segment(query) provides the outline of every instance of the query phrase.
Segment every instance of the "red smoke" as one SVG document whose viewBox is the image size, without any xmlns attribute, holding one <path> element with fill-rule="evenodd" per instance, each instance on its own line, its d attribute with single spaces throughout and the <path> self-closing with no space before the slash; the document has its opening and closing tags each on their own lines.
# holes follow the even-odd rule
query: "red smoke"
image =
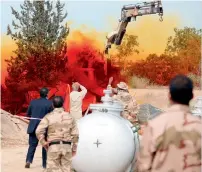
<svg viewBox="0 0 202 172">
<path fill-rule="evenodd" d="M 78 82 L 87 88 L 88 92 L 84 100 L 82 111 L 86 110 L 90 103 L 95 103 L 95 101 L 100 101 L 101 96 L 103 96 L 103 91 L 107 86 L 108 81 L 109 77 L 114 76 L 115 82 L 116 84 L 120 79 L 120 70 L 112 66 L 108 65 L 107 75 L 105 69 L 105 58 L 103 53 L 99 46 L 96 42 L 96 37 L 90 38 L 84 34 L 78 32 L 74 40 L 69 40 L 67 43 L 67 53 L 68 59 L 66 65 L 67 71 L 61 74 L 56 76 L 61 82 L 59 85 L 51 86 L 53 85 L 45 85 L 48 87 L 52 87 L 50 93 L 49 98 L 55 95 L 59 95 L 64 97 L 69 95 L 69 91 L 64 91 L 68 83 L 71 87 L 72 82 Z M 30 98 L 26 99 L 27 100 L 19 105 L 18 109 L 21 113 L 20 107 L 27 107 L 30 102 L 33 98 L 37 98 L 38 97 L 30 97 L 30 95 L 28 94 L 32 94 L 33 89 L 28 92 L 24 92 L 25 96 L 29 96 Z M 15 102 L 11 103 L 12 101 L 7 100 L 4 102 L 10 102 L 10 106 L 5 106 L 10 108 L 4 110 L 10 110 L 14 111 L 15 107 Z M 37 63 L 31 63 L 25 65 L 36 65 L 31 67 L 32 69 L 37 68 Z M 31 85 L 36 85 L 39 78 L 36 78 Z M 45 62 L 43 69 L 48 69 Z M 18 92 L 25 86 L 21 85 Z M 38 85 L 39 89 L 42 85 Z M 60 66 L 57 67 L 60 68 Z M 38 91 L 38 89 L 35 90 Z M 2 102 L 3 105 L 3 99 Z"/>
<path fill-rule="evenodd" d="M 104 67 L 105 63 L 104 56 L 100 51 L 100 50 L 93 45 L 93 41 L 86 37 L 82 35 L 81 34 L 82 40 L 77 42 L 75 41 L 69 41 L 68 44 L 67 57 L 68 55 L 68 62 L 67 67 L 69 72 L 71 72 L 72 76 L 72 81 L 76 81 L 81 83 L 83 85 L 91 92 L 99 96 L 103 96 L 103 90 L 107 85 L 107 79 L 108 81 L 107 75 L 105 75 Z"/>
</svg>

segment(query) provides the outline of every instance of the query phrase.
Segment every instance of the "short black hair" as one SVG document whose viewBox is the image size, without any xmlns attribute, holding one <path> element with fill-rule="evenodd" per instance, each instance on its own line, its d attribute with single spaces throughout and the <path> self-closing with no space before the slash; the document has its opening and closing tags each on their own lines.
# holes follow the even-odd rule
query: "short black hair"
<svg viewBox="0 0 202 172">
<path fill-rule="evenodd" d="M 171 80 L 170 85 L 170 91 L 171 99 L 175 102 L 180 104 L 189 105 L 190 100 L 193 98 L 193 83 L 191 79 L 184 75 L 177 75 Z"/>
<path fill-rule="evenodd" d="M 45 98 L 47 97 L 49 90 L 47 88 L 43 87 L 44 88 L 40 89 L 40 97 Z"/>
<path fill-rule="evenodd" d="M 53 104 L 54 108 L 59 108 L 63 107 L 64 100 L 63 99 L 61 96 L 55 96 L 53 99 Z"/>
</svg>

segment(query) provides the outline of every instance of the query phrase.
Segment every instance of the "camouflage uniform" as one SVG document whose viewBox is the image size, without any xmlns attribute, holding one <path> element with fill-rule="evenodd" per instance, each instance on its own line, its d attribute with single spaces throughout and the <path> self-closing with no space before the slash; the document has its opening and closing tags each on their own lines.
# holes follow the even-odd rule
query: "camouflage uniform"
<svg viewBox="0 0 202 172">
<path fill-rule="evenodd" d="M 70 142 L 73 144 L 63 144 L 62 142 L 59 144 L 50 145 L 47 152 L 47 167 L 46 172 L 68 172 L 72 171 L 71 166 L 72 150 L 75 151 L 77 146 L 78 140 L 78 130 L 75 119 L 67 112 L 65 112 L 63 108 L 55 108 L 53 111 L 45 116 L 40 123 L 36 131 L 36 134 L 41 144 L 44 145 L 46 142 L 44 138 L 45 138 L 45 133 L 47 128 L 47 142 L 52 143 L 50 142 L 63 141 Z"/>
<path fill-rule="evenodd" d="M 113 97 L 114 99 L 119 101 L 123 104 L 124 108 L 124 110 L 122 114 L 123 118 L 127 119 L 128 120 L 133 124 L 134 124 L 138 121 L 137 120 L 136 116 L 138 112 L 138 105 L 135 98 L 133 97 L 135 96 L 131 96 L 128 92 L 123 91 L 119 91 L 116 96 L 115 94 Z"/>
<path fill-rule="evenodd" d="M 176 104 L 171 106 L 166 113 L 164 113 L 150 121 L 145 129 L 141 143 L 140 152 L 138 158 L 138 162 L 139 172 L 201 172 L 201 142 L 202 128 L 202 124 L 200 119 L 190 114 L 188 106 Z"/>
</svg>

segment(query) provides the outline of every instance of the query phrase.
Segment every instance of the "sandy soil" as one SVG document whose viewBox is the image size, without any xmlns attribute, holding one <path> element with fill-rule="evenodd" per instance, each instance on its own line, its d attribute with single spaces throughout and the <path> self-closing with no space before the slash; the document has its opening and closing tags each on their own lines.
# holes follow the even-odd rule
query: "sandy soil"
<svg viewBox="0 0 202 172">
<path fill-rule="evenodd" d="M 18 119 L 12 117 L 12 115 L 5 111 L 1 109 L 1 161 L 1 172 L 29 172 L 27 171 L 34 172 L 38 172 L 43 171 L 42 167 L 40 166 L 42 162 L 41 157 L 41 147 L 39 146 L 36 152 L 36 153 L 33 164 L 30 169 L 26 169 L 24 168 L 25 164 L 25 161 L 28 147 L 27 142 L 28 144 L 28 136 L 26 133 L 27 127 L 27 123 L 24 122 Z"/>
<path fill-rule="evenodd" d="M 138 103 L 140 104 L 147 103 L 152 105 L 163 110 L 166 110 L 168 108 L 169 102 L 168 98 L 169 92 L 168 94 L 168 89 L 132 89 L 131 88 L 130 93 L 136 97 Z M 202 91 L 200 90 L 194 90 L 194 98 L 192 102 L 190 103 L 191 107 L 195 101 L 195 100 L 198 96 L 202 96 Z"/>
<path fill-rule="evenodd" d="M 41 165 L 42 163 L 41 146 L 38 146 L 34 159 L 33 164 L 31 164 L 31 168 L 29 169 L 24 169 L 26 156 L 27 153 L 28 145 L 26 146 L 20 146 L 16 147 L 4 148 L 1 150 L 1 169 L 0 171 L 3 172 L 39 172 L 43 172 L 43 169 Z"/>
<path fill-rule="evenodd" d="M 14 118 L 13 115 L 1 109 L 1 138 L 15 139 L 26 140 L 27 140 L 27 136 L 26 132 L 27 128 L 27 123 L 26 123 L 21 120 L 17 118 Z"/>
</svg>

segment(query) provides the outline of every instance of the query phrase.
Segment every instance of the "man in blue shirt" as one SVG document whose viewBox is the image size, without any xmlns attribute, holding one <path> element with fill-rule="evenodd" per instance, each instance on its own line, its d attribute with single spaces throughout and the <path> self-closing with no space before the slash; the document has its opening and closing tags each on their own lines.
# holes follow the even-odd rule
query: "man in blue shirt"
<svg viewBox="0 0 202 172">
<path fill-rule="evenodd" d="M 26 163 L 25 168 L 30 168 L 30 164 L 32 163 L 36 149 L 36 148 L 38 144 L 38 140 L 35 133 L 36 129 L 40 122 L 40 118 L 41 120 L 45 115 L 53 110 L 52 103 L 51 101 L 47 99 L 48 92 L 49 92 L 47 88 L 42 88 L 40 91 L 40 98 L 38 99 L 32 100 L 30 104 L 28 109 L 27 116 L 33 118 L 39 118 L 37 119 L 31 119 L 28 127 L 27 132 L 29 135 L 29 146 L 27 155 L 26 159 Z M 46 151 L 43 147 L 42 152 L 42 164 L 43 168 L 46 168 Z"/>
</svg>

